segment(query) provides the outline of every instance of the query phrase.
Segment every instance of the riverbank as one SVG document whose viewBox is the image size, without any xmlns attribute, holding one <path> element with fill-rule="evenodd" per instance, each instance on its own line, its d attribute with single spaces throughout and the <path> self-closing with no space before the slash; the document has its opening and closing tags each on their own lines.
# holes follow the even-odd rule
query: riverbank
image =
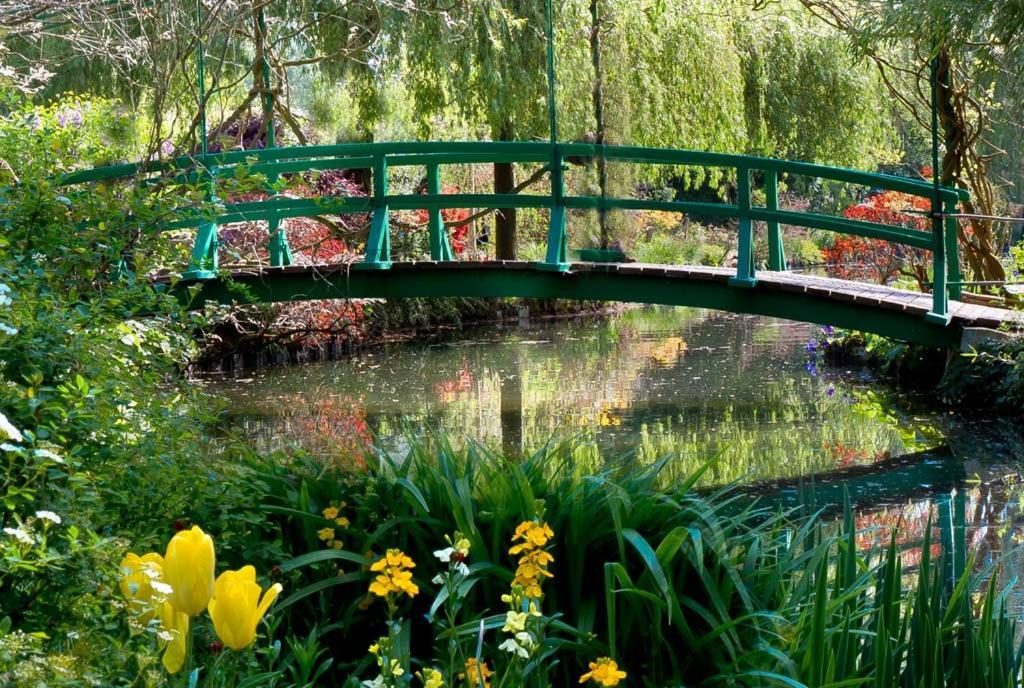
<svg viewBox="0 0 1024 688">
<path fill-rule="evenodd" d="M 220 313 L 215 323 L 197 332 L 198 354 L 190 369 L 191 374 L 256 369 L 271 365 L 329 361 L 389 343 L 417 340 L 431 341 L 460 329 L 514 322 L 608 315 L 631 307 L 625 304 L 531 299 L 444 298 L 440 299 L 407 299 L 316 302 L 236 308 Z"/>
<path fill-rule="evenodd" d="M 967 351 L 951 352 L 899 342 L 860 332 L 834 331 L 826 327 L 820 338 L 821 352 L 827 363 L 841 366 L 850 363 L 867 366 L 879 379 L 897 387 L 933 394 L 933 399 L 946 408 L 969 414 L 991 413 L 1014 417 L 1024 414 L 1024 338 L 995 333 L 972 344 Z"/>
</svg>

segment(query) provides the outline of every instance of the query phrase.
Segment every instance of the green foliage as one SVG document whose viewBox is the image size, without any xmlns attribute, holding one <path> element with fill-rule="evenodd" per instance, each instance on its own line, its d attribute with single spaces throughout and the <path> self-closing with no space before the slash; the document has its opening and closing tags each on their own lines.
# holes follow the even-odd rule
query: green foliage
<svg viewBox="0 0 1024 688">
<path fill-rule="evenodd" d="M 853 168 L 870 169 L 893 157 L 894 138 L 891 106 L 873 66 L 851 58 L 845 38 L 836 33 L 813 29 L 804 15 L 791 11 L 773 20 L 768 19 L 740 29 L 739 43 L 743 52 L 744 103 L 749 153 L 832 164 Z"/>
</svg>

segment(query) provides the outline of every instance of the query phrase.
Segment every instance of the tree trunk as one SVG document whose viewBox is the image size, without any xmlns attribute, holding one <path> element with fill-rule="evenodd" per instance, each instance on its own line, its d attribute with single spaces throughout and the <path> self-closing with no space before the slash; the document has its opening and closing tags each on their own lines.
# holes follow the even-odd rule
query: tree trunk
<svg viewBox="0 0 1024 688">
<path fill-rule="evenodd" d="M 517 217 L 515 208 L 498 209 L 495 215 L 495 234 L 496 258 L 500 260 L 516 260 L 517 254 L 516 238 L 517 230 Z M 513 163 L 503 162 L 495 162 L 494 167 L 494 194 L 511 194 L 515 187 L 515 177 Z M 512 140 L 511 125 L 505 125 L 499 134 L 498 139 L 504 141 Z"/>
<path fill-rule="evenodd" d="M 940 179 L 943 185 L 970 189 L 971 199 L 963 204 L 964 211 L 969 214 L 996 215 L 995 194 L 988 176 L 987 164 L 975 149 L 977 136 L 973 133 L 982 123 L 972 124 L 967 113 L 965 94 L 958 94 L 953 79 L 952 57 L 947 49 L 938 53 L 938 113 L 946 144 Z M 1007 276 L 998 255 L 999 242 L 994 229 L 994 223 L 985 219 L 959 223 L 958 239 L 973 278 L 984 281 L 1003 281 Z"/>
</svg>

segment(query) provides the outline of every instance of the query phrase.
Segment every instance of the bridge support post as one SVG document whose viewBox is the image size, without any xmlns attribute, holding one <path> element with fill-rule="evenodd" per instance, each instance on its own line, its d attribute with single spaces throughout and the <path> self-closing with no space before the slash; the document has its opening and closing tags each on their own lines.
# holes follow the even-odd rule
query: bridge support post
<svg viewBox="0 0 1024 688">
<path fill-rule="evenodd" d="M 448 234 L 444 224 L 443 216 L 440 207 L 434 207 L 429 210 L 429 231 L 431 258 L 436 261 L 448 261 L 455 260 Z M 438 196 L 442 194 L 439 167 L 438 163 L 429 163 L 427 167 L 427 194 Z"/>
<path fill-rule="evenodd" d="M 768 255 L 768 269 L 774 271 L 787 271 L 787 266 L 782 237 L 781 224 L 777 221 L 767 221 Z M 774 170 L 765 170 L 766 211 L 779 211 L 778 184 L 778 172 Z"/>
<path fill-rule="evenodd" d="M 387 269 L 391 267 L 391 252 L 389 226 L 389 209 L 387 203 L 388 186 L 387 173 L 387 163 L 384 154 L 377 153 L 373 157 L 373 203 L 374 207 L 369 237 L 367 243 L 363 261 L 355 266 L 365 269 Z"/>
<path fill-rule="evenodd" d="M 750 172 L 749 168 L 742 167 L 737 169 L 738 176 L 737 199 L 740 219 L 739 224 L 737 267 L 737 275 L 729 279 L 729 284 L 736 287 L 751 288 L 757 285 L 754 274 L 753 257 L 754 240 L 753 233 L 753 222 L 751 216 L 751 199 Z"/>
<path fill-rule="evenodd" d="M 197 229 L 196 240 L 192 250 L 188 268 L 182 275 L 182 279 L 191 280 L 203 280 L 215 278 L 218 267 L 218 227 L 214 221 L 200 225 Z M 209 169 L 203 173 L 207 178 L 207 201 L 216 202 L 215 187 L 215 169 Z"/>
<path fill-rule="evenodd" d="M 933 277 L 932 281 L 933 299 L 932 310 L 925 315 L 926 320 L 938 324 L 947 325 L 951 320 L 948 307 L 948 270 L 946 253 L 947 245 L 947 239 L 945 233 L 946 224 L 939 211 L 941 207 L 939 197 L 934 197 L 933 202 L 932 232 L 933 236 Z"/>
<path fill-rule="evenodd" d="M 538 268 L 560 272 L 565 272 L 569 270 L 566 227 L 567 223 L 567 213 L 562 201 L 565 191 L 563 159 L 559 149 L 556 144 L 553 148 L 551 171 L 551 190 L 553 202 L 550 213 L 548 240 L 545 261 L 538 264 Z"/>
<path fill-rule="evenodd" d="M 269 250 L 271 265 L 273 267 L 287 266 L 292 264 L 292 252 L 286 235 L 283 229 L 281 229 L 281 221 L 278 217 L 268 221 L 268 229 L 270 237 Z"/>
</svg>

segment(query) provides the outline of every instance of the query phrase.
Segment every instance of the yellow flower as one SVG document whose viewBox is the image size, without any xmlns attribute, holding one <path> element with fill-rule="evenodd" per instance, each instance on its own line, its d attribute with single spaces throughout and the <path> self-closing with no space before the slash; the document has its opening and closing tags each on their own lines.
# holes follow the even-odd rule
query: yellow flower
<svg viewBox="0 0 1024 688">
<path fill-rule="evenodd" d="M 227 647 L 239 651 L 251 644 L 255 638 L 257 625 L 283 588 L 279 583 L 271 586 L 260 598 L 261 589 L 255 580 L 255 569 L 251 566 L 245 566 L 237 571 L 226 571 L 217 578 L 212 597 L 209 601 L 208 610 L 218 636 Z"/>
<path fill-rule="evenodd" d="M 348 528 L 350 524 L 350 520 L 343 516 L 335 519 L 335 523 L 342 528 Z"/>
<path fill-rule="evenodd" d="M 189 530 L 184 530 L 177 533 L 169 543 L 164 560 L 164 580 L 172 589 L 170 600 L 176 609 L 194 617 L 205 609 L 213 591 L 214 581 L 215 557 L 213 540 L 196 525 Z"/>
<path fill-rule="evenodd" d="M 513 555 L 543 547 L 554 534 L 547 523 L 539 523 L 532 521 L 523 521 L 516 529 L 512 539 L 513 542 L 523 539 L 523 542 L 512 547 L 508 552 Z"/>
<path fill-rule="evenodd" d="M 412 580 L 411 568 L 415 568 L 415 564 L 411 558 L 399 549 L 389 549 L 385 555 L 371 566 L 371 571 L 378 574 L 368 589 L 371 593 L 380 597 L 403 593 L 412 598 L 419 593 L 419 588 Z"/>
<path fill-rule="evenodd" d="M 329 520 L 332 520 L 338 517 L 339 511 L 337 507 L 331 506 L 331 507 L 326 508 L 322 511 L 323 517 Z"/>
<path fill-rule="evenodd" d="M 444 681 L 442 673 L 435 668 L 429 668 L 421 672 L 417 672 L 417 675 L 423 683 L 423 688 L 444 688 Z"/>
<path fill-rule="evenodd" d="M 459 674 L 459 680 L 465 679 L 465 685 L 469 688 L 490 688 L 490 683 L 489 679 L 493 674 L 486 662 L 478 662 L 476 658 L 468 658 L 465 664 L 465 671 Z"/>
<path fill-rule="evenodd" d="M 594 662 L 590 662 L 589 667 L 590 671 L 583 675 L 579 681 L 581 684 L 588 681 L 592 681 L 602 686 L 617 686 L 621 680 L 627 676 L 626 672 L 619 670 L 617 663 L 612 659 L 607 657 L 603 657 Z"/>
<path fill-rule="evenodd" d="M 133 553 L 127 553 L 120 563 L 120 568 L 122 576 L 119 582 L 120 589 L 132 610 L 139 613 L 139 622 L 145 626 L 155 615 L 157 610 L 153 598 L 157 591 L 153 586 L 160 587 L 163 574 L 164 560 L 160 554 L 151 552 L 140 557 Z"/>
<path fill-rule="evenodd" d="M 175 609 L 171 603 L 165 601 L 160 606 L 159 610 L 162 628 L 163 632 L 169 634 L 168 643 L 162 658 L 162 663 L 169 674 L 174 674 L 181 670 L 185 660 L 187 645 L 187 638 L 189 627 L 189 616 L 184 612 Z"/>
<path fill-rule="evenodd" d="M 318 539 L 325 541 L 329 541 L 333 539 L 334 535 L 334 529 L 331 527 L 326 527 L 317 531 Z"/>
<path fill-rule="evenodd" d="M 547 524 L 538 524 L 531 522 L 524 522 L 517 529 L 512 541 L 523 539 L 523 543 L 510 549 L 510 554 L 523 553 L 519 560 L 513 583 L 513 593 L 518 589 L 525 598 L 538 599 L 543 595 L 541 587 L 544 578 L 552 578 L 553 574 L 547 568 L 555 559 L 548 551 L 540 549 L 538 543 L 547 543 L 554 534 Z"/>
</svg>

